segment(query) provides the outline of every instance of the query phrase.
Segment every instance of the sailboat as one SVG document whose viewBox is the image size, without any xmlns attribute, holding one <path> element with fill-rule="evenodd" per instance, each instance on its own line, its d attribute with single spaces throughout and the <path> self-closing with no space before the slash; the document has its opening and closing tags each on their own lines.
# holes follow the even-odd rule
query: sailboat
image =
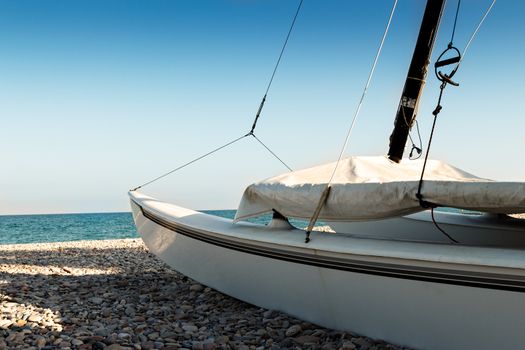
<svg viewBox="0 0 525 350">
<path fill-rule="evenodd" d="M 322 326 L 351 331 L 401 345 L 425 349 L 515 349 L 523 347 L 525 304 L 525 222 L 505 214 L 525 212 L 525 183 L 500 183 L 480 178 L 439 161 L 408 161 L 402 158 L 411 119 L 415 117 L 434 40 L 445 0 L 428 0 L 415 50 L 403 92 L 387 157 L 352 157 L 330 164 L 288 173 L 250 185 L 245 191 L 234 220 L 217 217 L 158 200 L 135 190 L 129 192 L 134 221 L 148 249 L 174 269 L 216 290 L 257 306 L 281 311 Z M 336 233 L 297 229 L 288 222 L 289 217 L 325 221 Z M 446 206 L 483 212 L 477 216 L 433 211 L 435 206 Z M 242 221 L 247 218 L 273 211 L 273 219 L 267 226 Z M 442 78 L 453 84 L 451 73 Z"/>
</svg>

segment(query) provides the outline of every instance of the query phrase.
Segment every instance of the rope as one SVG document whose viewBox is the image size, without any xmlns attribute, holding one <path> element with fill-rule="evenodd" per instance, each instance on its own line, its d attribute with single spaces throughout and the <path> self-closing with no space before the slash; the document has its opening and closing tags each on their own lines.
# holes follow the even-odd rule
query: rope
<svg viewBox="0 0 525 350">
<path fill-rule="evenodd" d="M 411 126 L 408 122 L 406 117 L 404 108 L 401 108 L 403 115 L 403 119 L 405 123 L 409 130 L 408 135 L 409 138 L 411 143 L 412 143 L 412 147 L 409 155 L 409 159 L 414 160 L 416 160 L 420 158 L 422 154 L 422 141 L 418 122 L 415 118 L 414 120 L 416 127 L 418 137 L 419 141 L 419 147 L 415 145 L 415 143 L 411 134 Z M 414 151 L 417 153 L 417 157 L 413 157 Z"/>
<path fill-rule="evenodd" d="M 454 243 L 458 244 L 460 242 L 453 238 L 445 231 L 439 226 L 435 219 L 434 214 L 434 208 L 431 208 L 431 216 L 433 223 L 438 230 L 443 234 L 451 241 Z"/>
<path fill-rule="evenodd" d="M 155 178 L 145 183 L 130 190 L 130 191 L 134 191 L 152 183 L 188 166 L 218 151 L 231 145 L 248 136 L 253 136 L 254 138 L 289 170 L 292 171 L 292 169 L 268 147 L 259 139 L 255 136 L 254 131 L 263 108 L 269 91 L 272 84 L 283 55 L 288 43 L 292 31 L 304 0 L 300 0 L 300 1 L 287 34 L 271 76 L 264 95 L 259 106 L 257 113 L 251 128 L 250 132 L 217 148 L 186 163 Z"/>
<path fill-rule="evenodd" d="M 327 181 L 326 187 L 321 196 L 315 211 L 310 220 L 310 223 L 306 232 L 306 244 L 310 241 L 309 237 L 313 226 L 317 220 L 322 207 L 327 200 L 329 192 L 330 185 L 337 171 L 340 162 L 347 147 L 352 131 L 354 127 L 372 78 L 388 32 L 398 1 L 394 0 L 394 2 L 385 29 L 378 48 L 370 71 L 362 94 L 346 136 L 345 140 L 338 157 L 336 164 L 328 182 Z"/>
<path fill-rule="evenodd" d="M 424 209 L 433 208 L 437 206 L 432 203 L 425 201 L 422 196 L 421 191 L 423 183 L 423 179 L 425 171 L 431 145 L 435 129 L 436 121 L 437 121 L 437 117 L 442 109 L 441 102 L 444 90 L 448 82 L 443 81 L 440 87 L 440 93 L 438 99 L 437 105 L 432 113 L 434 116 L 433 122 L 426 151 L 424 160 L 421 174 L 418 186 L 418 191 L 416 195 L 420 203 L 421 207 L 426 208 Z"/>
<path fill-rule="evenodd" d="M 155 178 L 137 187 L 130 190 L 131 191 L 135 191 L 158 180 L 186 167 L 187 166 L 192 164 L 199 160 L 200 160 L 216 152 L 233 144 L 250 135 L 251 134 L 246 134 L 231 141 L 219 147 L 186 163 Z"/>
<path fill-rule="evenodd" d="M 163 178 L 196 162 L 214 153 L 235 143 L 249 136 L 253 136 L 265 149 L 285 166 L 289 171 L 293 171 L 291 167 L 290 167 L 279 157 L 265 144 L 254 134 L 250 132 L 221 146 L 216 148 L 213 150 L 190 161 L 151 180 L 145 183 L 130 190 L 131 191 L 135 191 L 143 187 Z"/>
<path fill-rule="evenodd" d="M 386 38 L 397 4 L 397 0 L 395 0 L 385 29 L 379 46 L 366 82 L 365 86 L 350 126 L 348 131 L 342 148 L 341 149 L 337 162 L 329 181 L 328 180 L 328 184 L 330 184 L 334 177 L 340 162 L 346 149 L 353 129 L 355 125 L 356 121 L 361 109 L 363 102 L 372 78 L 380 55 L 383 47 L 384 42 Z"/>
<path fill-rule="evenodd" d="M 480 28 L 496 2 L 496 0 L 493 0 L 491 4 L 486 11 L 484 15 L 478 24 L 475 30 L 466 45 L 464 50 L 460 61 L 458 64 L 464 59 L 465 55 L 469 48 L 471 43 L 478 32 Z"/>
<path fill-rule="evenodd" d="M 318 203 L 313 215 L 310 220 L 306 232 L 305 244 L 310 242 L 310 235 L 317 220 L 321 210 L 328 198 L 330 191 L 331 187 L 327 186 L 322 192 L 320 201 Z"/>
<path fill-rule="evenodd" d="M 268 93 L 273 82 L 274 78 L 282 57 L 285 50 L 290 36 L 295 24 L 297 18 L 303 3 L 303 0 L 300 0 L 298 7 L 294 16 L 288 32 L 285 40 L 281 50 L 274 68 L 270 79 L 263 97 L 260 104 L 253 123 L 250 132 L 253 133 L 256 127 L 259 118 L 266 100 Z"/>
<path fill-rule="evenodd" d="M 440 88 L 440 92 L 437 105 L 433 112 L 434 118 L 429 140 L 421 174 L 418 186 L 418 191 L 416 196 L 419 201 L 421 207 L 427 209 L 431 209 L 431 216 L 434 226 L 452 242 L 456 244 L 459 242 L 453 238 L 439 226 L 435 219 L 434 214 L 434 210 L 438 205 L 424 200 L 421 192 L 423 183 L 423 179 L 425 171 L 431 144 L 432 141 L 438 114 L 441 112 L 442 106 L 440 105 L 443 93 L 447 83 L 446 81 L 442 81 Z"/>
<path fill-rule="evenodd" d="M 454 23 L 451 37 L 449 45 L 452 46 L 453 41 L 455 34 L 456 26 L 459 12 L 461 0 L 458 0 L 458 3 L 456 11 Z"/>
<path fill-rule="evenodd" d="M 420 158 L 422 154 L 422 140 L 418 122 L 416 119 L 415 123 L 418 137 L 419 141 L 419 147 L 415 145 L 414 141 L 410 133 L 410 131 L 408 135 L 412 144 L 412 147 L 409 155 L 409 159 L 412 160 L 416 160 Z M 414 158 L 414 150 L 417 154 Z"/>
<path fill-rule="evenodd" d="M 433 122 L 426 151 L 421 174 L 418 186 L 418 191 L 416 196 L 421 206 L 426 209 L 430 208 L 433 222 L 436 227 L 454 243 L 459 243 L 455 240 L 442 229 L 438 225 L 434 218 L 434 210 L 438 205 L 424 200 L 421 192 L 422 188 L 424 175 L 428 159 L 430 149 L 435 129 L 437 118 L 442 109 L 441 102 L 443 96 L 444 90 L 448 83 L 450 83 L 457 86 L 458 85 L 450 80 L 457 70 L 465 55 L 465 54 L 474 38 L 490 12 L 496 1 L 497 0 L 493 0 L 491 4 L 481 19 L 466 45 L 462 56 L 461 53 L 457 65 L 449 76 L 446 75 L 436 74 L 438 78 L 441 82 L 438 100 L 436 107 L 432 113 L 434 115 Z M 453 49 L 460 53 L 456 48 L 454 48 L 452 43 L 455 31 L 459 9 L 460 0 L 458 0 L 458 4 L 451 40 L 447 47 L 440 57 L 448 50 Z"/>
<path fill-rule="evenodd" d="M 280 158 L 267 146 L 254 134 L 252 133 L 249 134 L 254 137 L 263 147 L 267 150 L 278 160 L 290 171 L 293 171 L 292 168 L 291 168 Z"/>
</svg>

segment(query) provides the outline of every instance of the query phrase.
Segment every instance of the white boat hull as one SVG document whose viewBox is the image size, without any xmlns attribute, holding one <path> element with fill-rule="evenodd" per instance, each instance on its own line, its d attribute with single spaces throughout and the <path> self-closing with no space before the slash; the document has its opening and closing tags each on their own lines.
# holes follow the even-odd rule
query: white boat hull
<svg viewBox="0 0 525 350">
<path fill-rule="evenodd" d="M 160 202 L 133 191 L 130 195 L 134 219 L 139 232 L 150 251 L 176 270 L 206 285 L 239 299 L 265 308 L 283 311 L 297 317 L 329 328 L 353 331 L 370 337 L 420 349 L 522 349 L 525 330 L 525 254 L 519 250 L 355 238 L 350 236 L 313 232 L 311 243 L 305 244 L 303 231 L 287 229 L 272 229 L 262 226 L 242 223 L 234 225 L 229 221 Z"/>
</svg>

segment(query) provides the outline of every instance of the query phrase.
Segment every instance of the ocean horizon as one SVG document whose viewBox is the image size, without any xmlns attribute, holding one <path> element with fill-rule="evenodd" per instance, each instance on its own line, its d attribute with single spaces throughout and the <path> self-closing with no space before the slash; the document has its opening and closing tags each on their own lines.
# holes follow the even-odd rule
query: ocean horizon
<svg viewBox="0 0 525 350">
<path fill-rule="evenodd" d="M 68 213 L 0 215 L 0 245 L 34 243 L 45 243 L 90 240 L 100 240 L 134 238 L 140 237 L 134 224 L 131 212 L 105 212 L 101 213 Z M 231 219 L 235 216 L 236 210 L 231 209 L 223 210 L 199 210 L 200 212 Z M 269 214 L 249 219 L 247 221 L 264 225 L 270 222 L 272 216 Z M 306 227 L 309 222 L 302 220 L 290 219 L 291 224 L 297 227 Z M 437 208 L 440 211 L 480 214 L 476 212 L 465 211 L 449 208 Z M 325 225 L 321 221 L 317 225 Z"/>
<path fill-rule="evenodd" d="M 13 244 L 63 242 L 70 241 L 136 238 L 140 237 L 134 224 L 131 212 L 107 212 L 105 213 L 67 213 L 0 215 L 0 245 Z M 230 209 L 226 210 L 199 210 L 205 213 L 231 219 L 235 216 L 236 210 Z M 269 222 L 270 214 L 249 220 L 256 223 L 265 224 Z"/>
</svg>

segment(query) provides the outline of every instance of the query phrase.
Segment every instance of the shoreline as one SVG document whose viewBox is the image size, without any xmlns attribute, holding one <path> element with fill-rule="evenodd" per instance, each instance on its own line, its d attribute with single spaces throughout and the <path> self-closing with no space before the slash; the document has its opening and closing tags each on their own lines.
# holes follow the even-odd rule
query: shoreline
<svg viewBox="0 0 525 350">
<path fill-rule="evenodd" d="M 332 330 L 317 326 L 277 311 L 263 309 L 243 302 L 201 285 L 170 268 L 148 252 L 140 238 L 76 241 L 53 243 L 0 244 L 0 349 L 87 349 L 109 349 L 189 349 L 202 350 L 225 349 L 339 349 L 343 350 L 364 349 L 375 350 L 404 348 L 350 333 Z"/>
</svg>

